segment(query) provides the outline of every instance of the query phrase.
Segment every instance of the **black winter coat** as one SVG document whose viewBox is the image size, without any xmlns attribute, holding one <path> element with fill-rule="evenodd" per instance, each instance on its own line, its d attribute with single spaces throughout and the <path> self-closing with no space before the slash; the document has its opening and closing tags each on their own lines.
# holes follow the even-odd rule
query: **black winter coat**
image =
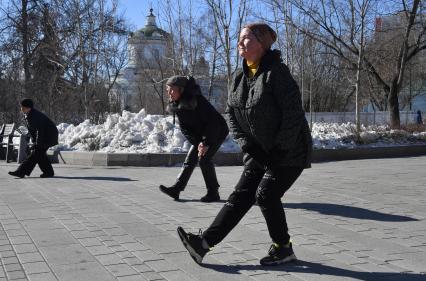
<svg viewBox="0 0 426 281">
<path fill-rule="evenodd" d="M 168 108 L 170 112 L 177 115 L 182 133 L 192 145 L 197 145 L 201 142 L 208 146 L 221 143 L 225 139 L 229 132 L 225 119 L 222 116 L 207 100 L 201 93 L 197 92 L 195 93 L 185 90 L 182 94 L 182 96 L 179 101 L 170 103 Z"/>
<path fill-rule="evenodd" d="M 44 148 L 50 147 L 58 144 L 58 131 L 56 126 L 54 122 L 50 119 L 43 113 L 33 108 L 29 113 L 25 115 L 25 119 L 27 127 L 29 131 L 32 141 L 36 146 Z"/>
<path fill-rule="evenodd" d="M 257 160 L 263 157 L 263 164 L 274 162 L 274 165 L 300 167 L 309 168 L 311 163 L 312 141 L 309 127 L 302 107 L 301 96 L 297 84 L 291 75 L 288 68 L 282 61 L 279 51 L 274 50 L 266 53 L 262 58 L 256 74 L 251 79 L 244 59 L 243 68 L 236 71 L 230 85 L 227 108 L 226 112 L 231 133 L 243 150 Z M 256 159 L 255 154 L 263 156 Z"/>
</svg>

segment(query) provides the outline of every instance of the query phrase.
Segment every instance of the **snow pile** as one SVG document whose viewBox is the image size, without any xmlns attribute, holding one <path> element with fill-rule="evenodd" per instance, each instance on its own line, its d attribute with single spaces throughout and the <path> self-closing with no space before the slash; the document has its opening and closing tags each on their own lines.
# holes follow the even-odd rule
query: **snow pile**
<svg viewBox="0 0 426 281">
<path fill-rule="evenodd" d="M 356 133 L 356 125 L 352 123 L 336 124 L 338 123 L 313 123 L 312 134 L 314 144 L 314 148 L 318 149 L 325 148 L 333 149 L 346 148 L 352 148 L 362 146 L 389 146 L 415 144 L 426 143 L 426 131 L 420 132 L 415 132 L 411 133 L 404 130 L 394 130 L 386 125 L 373 125 L 367 126 L 361 125 L 361 131 L 358 137 Z"/>
<path fill-rule="evenodd" d="M 122 114 L 109 114 L 104 124 L 92 125 L 88 119 L 76 126 L 63 123 L 58 125 L 59 137 L 59 141 L 58 150 L 70 150 L 91 151 L 114 152 L 141 153 L 160 153 L 164 152 L 177 153 L 188 151 L 191 145 L 186 139 L 181 132 L 178 123 L 173 125 L 173 116 L 165 117 L 161 115 L 146 115 L 144 108 L 138 113 L 132 113 L 124 110 Z M 228 152 L 239 151 L 238 145 L 228 136 L 219 151 Z"/>
<path fill-rule="evenodd" d="M 176 118 L 176 125 L 173 125 L 173 116 L 165 117 L 161 115 L 147 115 L 143 108 L 138 114 L 125 111 L 120 114 L 109 114 L 104 124 L 91 124 L 88 119 L 76 126 L 63 123 L 58 125 L 59 135 L 59 145 L 55 148 L 59 150 L 68 150 L 91 151 L 135 153 L 176 153 L 187 152 L 191 145 L 182 134 Z M 391 130 L 388 126 L 380 125 L 362 126 L 359 138 L 356 133 L 355 124 L 321 123 L 313 123 L 312 134 L 315 149 L 332 149 L 351 148 L 359 146 L 384 146 L 422 143 L 426 143 L 426 132 L 411 133 L 401 130 Z M 240 152 L 239 147 L 229 135 L 220 148 L 221 152 Z"/>
</svg>

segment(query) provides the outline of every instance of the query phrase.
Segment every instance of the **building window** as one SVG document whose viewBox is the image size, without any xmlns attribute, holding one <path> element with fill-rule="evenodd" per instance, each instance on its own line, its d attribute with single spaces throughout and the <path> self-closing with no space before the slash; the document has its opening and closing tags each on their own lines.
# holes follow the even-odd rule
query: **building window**
<svg viewBox="0 0 426 281">
<path fill-rule="evenodd" d="M 152 48 L 152 54 L 155 59 L 159 59 L 160 58 L 160 54 L 158 49 L 154 48 L 153 50 Z"/>
</svg>

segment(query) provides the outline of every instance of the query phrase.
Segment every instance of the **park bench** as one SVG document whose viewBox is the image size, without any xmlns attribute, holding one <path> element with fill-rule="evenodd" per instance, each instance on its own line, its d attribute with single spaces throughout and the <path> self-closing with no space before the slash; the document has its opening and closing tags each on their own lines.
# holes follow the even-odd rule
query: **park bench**
<svg viewBox="0 0 426 281">
<path fill-rule="evenodd" d="M 14 149 L 18 150 L 17 162 L 20 163 L 26 158 L 27 143 L 25 135 L 21 134 L 16 128 L 14 123 L 9 124 L 3 124 L 0 133 L 0 148 L 2 151 L 6 162 L 10 162 L 10 161 L 13 156 Z M 19 137 L 19 143 L 14 143 L 12 138 L 17 138 L 15 137 Z M 18 132 L 18 134 L 15 133 Z"/>
</svg>

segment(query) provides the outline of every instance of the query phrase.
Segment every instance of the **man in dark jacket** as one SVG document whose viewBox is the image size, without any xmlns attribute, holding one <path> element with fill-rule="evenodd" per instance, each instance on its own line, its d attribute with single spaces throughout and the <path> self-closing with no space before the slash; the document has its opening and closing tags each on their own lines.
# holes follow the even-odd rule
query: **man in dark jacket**
<svg viewBox="0 0 426 281">
<path fill-rule="evenodd" d="M 50 162 L 46 154 L 48 148 L 58 144 L 58 131 L 55 123 L 46 116 L 46 115 L 34 108 L 34 102 L 30 99 L 25 99 L 21 101 L 21 110 L 24 114 L 24 118 L 32 141 L 32 145 L 30 148 L 30 153 L 26 160 L 19 166 L 17 170 L 9 173 L 10 175 L 22 178 L 30 175 L 36 164 L 38 164 L 42 172 L 40 177 L 45 178 L 54 177 L 54 171 Z"/>
<path fill-rule="evenodd" d="M 166 83 L 167 87 L 167 91 L 171 101 L 169 107 L 174 116 L 177 115 L 182 133 L 192 145 L 189 150 L 181 171 L 174 185 L 170 187 L 160 186 L 160 190 L 178 201 L 180 192 L 184 190 L 194 169 L 198 161 L 204 178 L 207 190 L 207 194 L 201 198 L 201 202 L 212 202 L 220 200 L 218 189 L 219 186 L 212 158 L 220 147 L 229 132 L 225 119 L 220 115 L 201 93 L 200 88 L 192 77 L 180 76 L 172 76 Z"/>
</svg>

